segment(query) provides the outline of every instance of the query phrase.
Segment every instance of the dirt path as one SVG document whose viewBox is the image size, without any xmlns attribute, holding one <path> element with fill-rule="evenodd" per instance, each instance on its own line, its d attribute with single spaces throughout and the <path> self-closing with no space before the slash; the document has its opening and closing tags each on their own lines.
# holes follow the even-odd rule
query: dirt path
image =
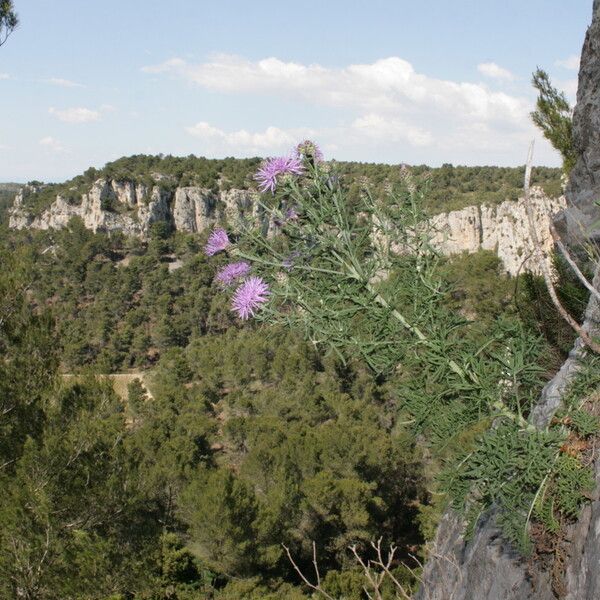
<svg viewBox="0 0 600 600">
<path fill-rule="evenodd" d="M 98 377 L 111 379 L 115 393 L 123 400 L 127 400 L 128 396 L 128 385 L 138 378 L 144 387 L 149 399 L 153 399 L 152 393 L 148 385 L 149 373 L 147 372 L 128 372 L 126 373 L 121 373 L 102 375 L 98 375 Z M 76 378 L 77 374 L 63 374 L 64 379 Z"/>
</svg>

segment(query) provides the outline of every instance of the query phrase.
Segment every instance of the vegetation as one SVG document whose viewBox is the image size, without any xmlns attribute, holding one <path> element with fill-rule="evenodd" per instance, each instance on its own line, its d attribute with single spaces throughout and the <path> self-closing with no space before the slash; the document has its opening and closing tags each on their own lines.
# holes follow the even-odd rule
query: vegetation
<svg viewBox="0 0 600 600">
<path fill-rule="evenodd" d="M 94 181 L 102 177 L 120 181 L 129 181 L 144 185 L 148 189 L 155 185 L 171 191 L 178 186 L 199 186 L 213 191 L 234 189 L 257 189 L 253 176 L 261 162 L 259 158 L 245 159 L 227 158 L 220 160 L 191 156 L 186 157 L 135 155 L 121 158 L 106 165 L 101 169 L 90 168 L 83 174 L 61 184 L 46 185 L 26 199 L 25 205 L 32 214 L 39 214 L 49 206 L 58 193 L 74 204 L 80 203 L 82 194 L 88 192 Z M 516 200 L 522 193 L 522 168 L 494 167 L 469 167 L 446 164 L 438 168 L 433 168 L 422 165 L 411 168 L 416 177 L 427 177 L 431 180 L 430 192 L 425 200 L 427 209 L 431 214 L 460 209 L 470 205 L 487 204 L 493 205 L 508 200 Z M 333 162 L 332 167 L 345 182 L 349 201 L 356 204 L 367 185 L 374 195 L 382 196 L 388 188 L 399 184 L 401 180 L 401 169 L 396 165 L 350 162 Z M 541 167 L 534 171 L 532 184 L 540 186 L 551 196 L 558 196 L 561 192 L 560 169 Z"/>
<path fill-rule="evenodd" d="M 312 569 L 314 541 L 325 591 L 334 598 L 364 599 L 364 574 L 348 547 L 353 545 L 366 560 L 377 558 L 371 541 L 399 546 L 390 571 L 407 591 L 416 589 L 415 560 L 424 558 L 423 542 L 431 536 L 445 501 L 437 474 L 468 451 L 488 461 L 490 420 L 497 414 L 488 401 L 507 375 L 503 345 L 510 342 L 514 359 L 507 365 L 518 386 L 503 398 L 510 413 L 525 415 L 542 384 L 568 349 L 567 333 L 558 341 L 547 310 L 529 311 L 532 289 L 547 303 L 536 278 L 511 280 L 500 275 L 499 260 L 490 252 L 444 259 L 427 253 L 393 258 L 388 279 L 377 281 L 377 292 L 420 327 L 438 347 L 414 344 L 409 333 L 390 319 L 390 310 L 378 312 L 378 327 L 399 342 L 383 355 L 364 346 L 378 334 L 367 312 L 347 321 L 363 349 L 339 335 L 336 350 L 306 342 L 303 331 L 273 322 L 243 324 L 231 313 L 228 295 L 214 278 L 227 259 L 222 253 L 209 259 L 201 252 L 206 237 L 171 233 L 158 223 L 146 241 L 90 232 L 76 219 L 60 231 L 2 231 L 0 257 L 6 266 L 0 278 L 0 379 L 3 391 L 0 407 L 0 596 L 42 599 L 299 599 L 311 597 L 286 555 L 284 543 L 303 573 Z M 588 483 L 565 455 L 531 516 L 551 529 L 553 521 L 575 513 Z M 98 373 L 141 373 L 153 396 L 133 380 L 124 402 Z M 385 208 L 422 219 L 421 203 L 411 203 L 404 173 L 396 201 Z M 562 416 L 583 436 L 591 436 L 595 424 L 574 409 Z M 576 284 L 564 276 L 561 287 L 577 312 L 583 297 Z M 449 359 L 478 374 L 478 385 L 448 371 Z M 562 430 L 544 442 L 540 462 L 565 440 Z M 509 439 L 522 456 L 539 449 L 512 432 Z M 339 292 L 326 279 L 310 282 L 323 299 Z M 281 235 L 272 241 L 279 253 L 295 251 Z M 365 196 L 357 193 L 346 206 L 352 216 Z M 367 244 L 358 249 L 365 270 L 371 258 Z M 455 469 L 464 491 L 472 473 Z M 382 597 L 395 597 L 387 579 Z M 503 473 L 516 466 L 505 460 Z M 352 298 L 367 298 L 362 288 Z M 414 255 L 424 260 L 418 271 Z"/>
<path fill-rule="evenodd" d="M 2 46 L 7 40 L 10 35 L 19 24 L 19 20 L 14 8 L 13 0 L 0 0 L 0 46 Z"/>
<path fill-rule="evenodd" d="M 564 93 L 552 86 L 549 76 L 544 70 L 539 68 L 533 73 L 532 84 L 539 93 L 536 105 L 536 110 L 530 113 L 534 124 L 540 128 L 544 135 L 562 156 L 564 173 L 568 175 L 577 162 L 577 153 L 574 146 L 572 128 L 572 109 L 568 102 Z"/>
<path fill-rule="evenodd" d="M 40 265 L 40 251 L 48 242 L 48 233 L 33 234 L 30 249 L 19 243 L 3 255 L 22 265 L 5 284 L 2 298 L 4 403 L 3 433 L 0 505 L 0 595 L 4 597 L 47 598 L 113 597 L 160 598 L 238 597 L 242 592 L 260 599 L 266 591 L 282 599 L 289 592 L 304 597 L 280 544 L 285 541 L 303 566 L 311 561 L 310 539 L 317 543 L 331 585 L 352 586 L 353 575 L 341 575 L 349 560 L 345 546 L 381 535 L 412 546 L 422 539 L 414 524 L 419 504 L 427 499 L 414 442 L 394 431 L 395 412 L 381 386 L 360 363 L 343 366 L 332 357 L 322 357 L 290 332 L 218 325 L 175 343 L 165 341 L 153 371 L 152 402 L 138 385 L 132 384 L 125 405 L 118 399 L 106 381 L 97 380 L 88 368 L 76 378 L 61 380 L 57 368 L 67 346 L 73 356 L 85 355 L 83 344 L 63 336 L 64 321 L 82 319 L 90 299 L 77 297 L 71 315 L 41 275 L 51 263 L 58 267 L 66 256 L 58 253 Z M 126 281 L 138 270 L 135 265 L 116 267 L 104 257 L 115 241 L 99 235 L 81 239 L 74 230 L 53 244 L 68 243 L 74 260 L 62 265 L 60 283 L 74 286 L 65 295 L 81 293 L 82 278 L 106 290 L 116 284 L 113 277 L 129 269 Z M 173 284 L 166 270 L 153 278 L 149 270 L 140 275 L 144 285 L 164 298 Z M 201 277 L 203 260 L 187 253 L 189 265 L 171 275 L 188 286 Z M 215 296 L 210 283 L 214 273 L 204 264 L 204 283 L 189 296 Z M 147 323 L 150 334 L 164 340 L 161 319 Z M 138 257 L 153 260 L 153 241 Z M 107 359 L 99 352 L 94 368 L 103 369 Z M 127 322 L 127 310 L 114 330 Z M 162 301 L 153 300 L 159 312 Z M 52 294 L 42 303 L 42 293 Z"/>
<path fill-rule="evenodd" d="M 0 186 L 0 225 L 4 224 L 7 220 L 7 210 L 12 207 L 15 196 L 22 186 L 18 184 L 10 183 L 2 183 Z"/>
</svg>

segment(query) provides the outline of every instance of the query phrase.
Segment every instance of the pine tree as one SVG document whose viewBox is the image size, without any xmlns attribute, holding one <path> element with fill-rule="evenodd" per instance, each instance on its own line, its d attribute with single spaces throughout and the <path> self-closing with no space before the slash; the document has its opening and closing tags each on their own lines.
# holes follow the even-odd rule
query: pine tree
<svg viewBox="0 0 600 600">
<path fill-rule="evenodd" d="M 544 70 L 537 68 L 532 77 L 532 85 L 538 90 L 539 94 L 536 104 L 536 110 L 530 113 L 534 124 L 541 129 L 544 135 L 560 153 L 563 159 L 563 169 L 567 176 L 575 165 L 577 158 L 573 142 L 572 129 L 572 109 L 564 93 L 553 86 L 548 75 Z"/>
</svg>

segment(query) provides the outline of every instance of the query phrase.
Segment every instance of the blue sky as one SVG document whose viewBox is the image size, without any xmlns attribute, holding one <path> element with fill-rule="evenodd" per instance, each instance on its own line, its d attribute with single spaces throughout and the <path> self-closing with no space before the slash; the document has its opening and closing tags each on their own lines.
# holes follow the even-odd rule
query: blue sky
<svg viewBox="0 0 600 600">
<path fill-rule="evenodd" d="M 575 100 L 578 57 L 591 16 L 592 0 L 396 0 L 244 1 L 162 0 L 14 0 L 22 23 L 0 50 L 0 181 L 59 181 L 123 155 L 136 153 L 195 154 L 209 157 L 271 155 L 286 152 L 294 141 L 309 136 L 317 140 L 330 158 L 387 162 L 522 165 L 530 138 L 536 137 L 536 163 L 557 166 L 561 160 L 530 124 L 528 116 L 536 97 L 528 81 L 537 64 L 548 70 L 556 84 Z"/>
</svg>

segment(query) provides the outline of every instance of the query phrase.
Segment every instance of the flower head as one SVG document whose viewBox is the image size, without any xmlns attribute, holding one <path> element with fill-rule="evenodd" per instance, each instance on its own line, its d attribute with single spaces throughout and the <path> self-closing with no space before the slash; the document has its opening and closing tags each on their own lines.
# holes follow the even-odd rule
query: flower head
<svg viewBox="0 0 600 600">
<path fill-rule="evenodd" d="M 238 279 L 245 277 L 250 273 L 251 267 L 249 263 L 245 261 L 241 261 L 239 262 L 231 263 L 221 268 L 214 279 L 224 286 L 228 286 Z"/>
<path fill-rule="evenodd" d="M 226 249 L 230 244 L 228 236 L 225 230 L 221 228 L 215 228 L 212 233 L 211 233 L 205 246 L 204 251 L 207 256 L 212 256 L 217 253 L 221 251 Z"/>
<path fill-rule="evenodd" d="M 285 214 L 285 219 L 286 221 L 297 220 L 299 215 L 298 214 L 294 207 L 287 209 L 286 213 Z"/>
<path fill-rule="evenodd" d="M 282 265 L 285 269 L 290 270 L 293 268 L 295 261 L 296 263 L 301 256 L 301 254 L 299 251 L 295 250 L 282 261 Z"/>
<path fill-rule="evenodd" d="M 310 140 L 305 140 L 296 146 L 295 153 L 297 157 L 301 159 L 305 158 L 315 163 L 322 162 L 324 157 L 323 158 L 323 154 L 318 145 Z"/>
<path fill-rule="evenodd" d="M 261 166 L 254 176 L 254 179 L 258 182 L 260 191 L 265 192 L 268 190 L 274 193 L 277 183 L 277 177 L 287 175 L 302 175 L 304 168 L 298 156 L 291 157 L 278 157 L 269 159 L 263 162 Z"/>
<path fill-rule="evenodd" d="M 268 285 L 264 282 L 262 278 L 254 276 L 247 279 L 237 288 L 232 299 L 231 308 L 243 320 L 247 320 L 250 316 L 254 316 L 256 310 L 262 304 L 266 302 L 270 293 Z"/>
</svg>

